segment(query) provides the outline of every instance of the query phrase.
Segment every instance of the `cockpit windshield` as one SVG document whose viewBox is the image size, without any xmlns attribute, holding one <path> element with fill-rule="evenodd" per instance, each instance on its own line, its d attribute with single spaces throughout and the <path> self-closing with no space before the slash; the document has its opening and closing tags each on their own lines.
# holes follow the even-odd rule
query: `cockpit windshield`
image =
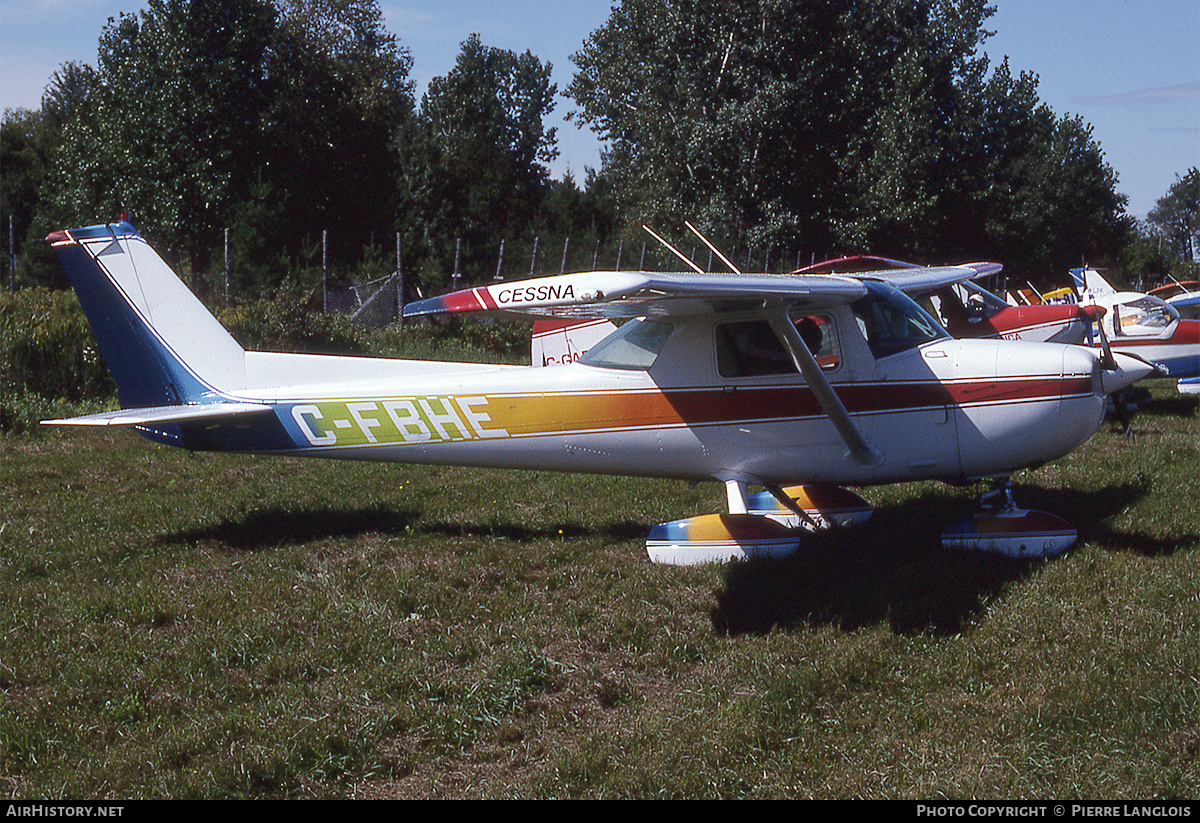
<svg viewBox="0 0 1200 823">
<path fill-rule="evenodd" d="M 1112 312 L 1114 335 L 1158 334 L 1180 318 L 1179 311 L 1159 298 L 1147 295 L 1135 300 L 1113 306 Z"/>
<path fill-rule="evenodd" d="M 588 350 L 577 362 L 597 367 L 633 370 L 648 370 L 656 360 L 672 331 L 672 325 L 658 320 L 640 319 L 626 322 L 614 332 Z"/>
<path fill-rule="evenodd" d="M 892 286 L 867 279 L 864 283 L 869 293 L 852 304 L 852 310 L 875 358 L 881 359 L 949 335 L 934 319 L 909 297 Z"/>
</svg>

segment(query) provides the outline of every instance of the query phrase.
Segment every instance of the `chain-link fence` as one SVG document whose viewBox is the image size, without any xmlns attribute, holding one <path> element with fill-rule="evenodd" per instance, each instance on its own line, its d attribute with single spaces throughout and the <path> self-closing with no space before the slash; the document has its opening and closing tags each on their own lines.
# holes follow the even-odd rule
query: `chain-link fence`
<svg viewBox="0 0 1200 823">
<path fill-rule="evenodd" d="M 382 328 L 401 319 L 403 310 L 401 279 L 397 273 L 361 284 L 343 282 L 326 282 L 324 286 L 323 311 L 348 315 L 351 321 L 367 327 Z"/>
<path fill-rule="evenodd" d="M 498 239 L 489 254 L 475 256 L 468 271 L 460 270 L 457 241 L 453 269 L 442 275 L 442 286 L 426 282 L 401 259 L 402 237 L 396 237 L 396 262 L 390 272 L 387 263 L 373 266 L 379 276 L 349 274 L 344 266 L 329 263 L 325 251 L 327 237 L 323 235 L 316 267 L 309 266 L 305 281 L 314 283 L 312 305 L 324 311 L 348 316 L 353 322 L 372 327 L 382 327 L 401 320 L 405 303 L 438 292 L 491 282 L 590 270 L 620 270 L 729 272 L 732 267 L 740 271 L 786 273 L 824 258 L 820 255 L 774 247 L 736 246 L 718 251 L 691 238 L 688 244 L 667 248 L 667 240 L 614 238 L 600 242 L 594 235 L 582 237 L 544 236 Z M 48 249 L 14 248 L 11 236 L 0 262 L 1 288 L 13 290 L 45 281 L 58 266 Z M 225 236 L 223 271 L 219 262 L 206 274 L 194 274 L 184 278 L 206 301 L 221 302 L 228 306 L 264 295 L 246 293 L 241 274 L 231 260 L 228 230 Z M 215 259 L 221 261 L 222 250 L 218 244 Z"/>
</svg>

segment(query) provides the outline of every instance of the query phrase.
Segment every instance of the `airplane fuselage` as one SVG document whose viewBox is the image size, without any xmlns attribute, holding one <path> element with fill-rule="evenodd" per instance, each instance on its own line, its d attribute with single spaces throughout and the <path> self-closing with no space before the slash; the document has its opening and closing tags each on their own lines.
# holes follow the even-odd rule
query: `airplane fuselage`
<svg viewBox="0 0 1200 823">
<path fill-rule="evenodd" d="M 822 313 L 828 327 L 842 329 L 828 378 L 858 428 L 884 454 L 880 465 L 865 467 L 847 457 L 847 448 L 813 391 L 793 368 L 765 374 L 722 375 L 717 346 L 721 327 L 756 322 L 755 314 L 671 318 L 669 336 L 649 369 L 580 363 L 542 368 L 412 363 L 354 358 L 313 358 L 313 364 L 331 373 L 364 371 L 373 377 L 239 392 L 230 400 L 271 405 L 274 414 L 248 420 L 181 427 L 173 441 L 190 448 L 256 451 L 339 458 L 648 476 L 694 480 L 758 479 L 780 483 L 872 484 L 927 478 L 955 480 L 1002 475 L 1061 456 L 1091 436 L 1099 425 L 1104 405 L 1094 388 L 1095 356 L 1070 347 L 942 337 L 879 359 L 871 354 L 848 307 Z M 304 356 L 247 352 L 247 370 L 311 373 Z"/>
</svg>

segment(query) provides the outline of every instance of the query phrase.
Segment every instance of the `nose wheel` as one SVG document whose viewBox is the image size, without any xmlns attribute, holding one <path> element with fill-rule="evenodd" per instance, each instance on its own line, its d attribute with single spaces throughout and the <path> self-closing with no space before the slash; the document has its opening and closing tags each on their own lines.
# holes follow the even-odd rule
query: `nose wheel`
<svg viewBox="0 0 1200 823">
<path fill-rule="evenodd" d="M 977 511 L 970 516 L 952 524 L 943 531 L 941 539 L 944 548 L 988 552 L 1024 559 L 1058 556 L 1077 541 L 1077 531 L 1066 521 L 1048 512 L 1022 509 L 1016 504 L 1011 484 L 1005 481 L 992 490 L 981 495 L 977 502 Z"/>
</svg>

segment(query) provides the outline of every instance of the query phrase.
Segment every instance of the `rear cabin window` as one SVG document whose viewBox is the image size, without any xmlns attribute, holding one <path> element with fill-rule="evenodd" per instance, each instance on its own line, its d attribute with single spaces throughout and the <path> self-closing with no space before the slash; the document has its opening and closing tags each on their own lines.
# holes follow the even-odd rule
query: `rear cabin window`
<svg viewBox="0 0 1200 823">
<path fill-rule="evenodd" d="M 766 320 L 755 319 L 720 323 L 715 330 L 718 374 L 724 378 L 740 378 L 791 374 L 797 376 L 798 372 L 787 349 Z M 835 370 L 840 363 L 840 352 L 835 325 L 829 316 L 792 314 L 791 319 L 820 367 L 827 371 Z"/>
</svg>

